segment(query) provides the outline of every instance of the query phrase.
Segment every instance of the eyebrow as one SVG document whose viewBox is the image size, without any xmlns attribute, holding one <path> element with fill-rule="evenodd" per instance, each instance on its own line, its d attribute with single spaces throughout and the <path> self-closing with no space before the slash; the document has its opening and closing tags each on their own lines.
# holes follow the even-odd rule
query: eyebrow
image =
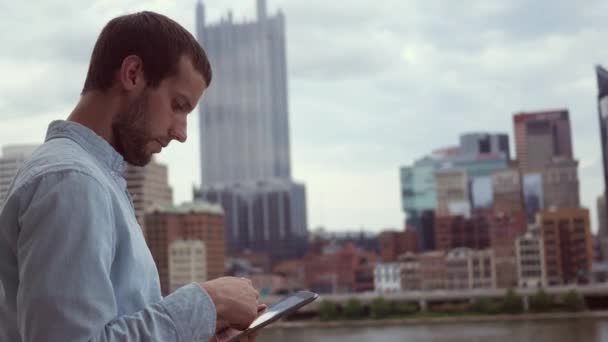
<svg viewBox="0 0 608 342">
<path fill-rule="evenodd" d="M 188 108 L 188 112 L 190 112 L 194 109 L 193 108 L 188 97 L 181 93 L 178 93 L 178 98 L 179 98 L 185 102 L 185 104 Z"/>
</svg>

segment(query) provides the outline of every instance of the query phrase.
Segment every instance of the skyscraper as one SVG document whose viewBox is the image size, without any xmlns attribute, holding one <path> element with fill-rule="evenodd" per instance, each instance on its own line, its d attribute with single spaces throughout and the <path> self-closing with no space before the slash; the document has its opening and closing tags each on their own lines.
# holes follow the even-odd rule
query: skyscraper
<svg viewBox="0 0 608 342">
<path fill-rule="evenodd" d="M 534 112 L 524 112 L 514 115 L 514 120 L 515 140 L 517 156 L 522 173 L 541 173 L 545 168 L 547 163 L 551 163 L 554 157 L 563 157 L 569 159 L 573 158 L 571 130 L 568 110 L 557 110 Z"/>
<path fill-rule="evenodd" d="M 15 145 L 11 146 L 6 146 L 2 148 L 2 155 L 0 158 L 0 206 L 2 206 L 12 181 L 21 166 L 29 157 L 38 146 L 36 145 Z"/>
<path fill-rule="evenodd" d="M 508 134 L 502 133 L 487 133 L 467 133 L 460 136 L 460 145 L 464 154 L 472 155 L 491 154 L 503 154 L 506 159 L 510 160 L 510 151 Z"/>
<path fill-rule="evenodd" d="M 597 200 L 597 211 L 598 227 L 597 238 L 599 239 L 600 251 L 602 258 L 602 260 L 607 261 L 608 259 L 608 230 L 607 221 L 606 202 L 605 195 L 600 195 Z"/>
<path fill-rule="evenodd" d="M 603 237 L 608 237 L 608 232 L 606 207 L 606 199 L 604 195 L 602 195 L 597 198 L 597 205 L 598 227 L 598 233 L 597 231 L 598 236 Z"/>
<path fill-rule="evenodd" d="M 603 212 L 605 216 L 608 211 L 606 207 L 608 205 L 605 199 L 608 198 L 607 194 L 608 180 L 608 71 L 599 65 L 596 68 L 596 73 L 598 85 L 598 114 L 600 130 L 604 175 L 604 200 L 603 202 L 604 208 Z M 606 222 L 607 217 L 603 217 L 604 221 Z"/>
<path fill-rule="evenodd" d="M 207 187 L 215 184 L 262 180 L 275 178 L 291 179 L 287 83 L 285 20 L 281 10 L 274 16 L 267 15 L 265 0 L 257 0 L 257 21 L 235 23 L 231 12 L 218 23 L 208 24 L 205 17 L 205 5 L 201 2 L 197 3 L 196 25 L 199 42 L 205 48 L 213 70 L 213 81 L 204 96 L 200 108 L 200 125 L 202 172 L 202 186 Z"/>
<path fill-rule="evenodd" d="M 204 3 L 198 2 L 196 12 L 196 28 L 199 41 L 206 50 L 214 73 L 213 81 L 206 93 L 200 107 L 201 163 L 201 188 L 195 191 L 195 198 L 222 204 L 226 217 L 226 236 L 228 253 L 236 253 L 246 249 L 269 253 L 274 261 L 302 256 L 307 237 L 306 208 L 306 193 L 304 185 L 294 182 L 291 177 L 288 107 L 285 19 L 281 10 L 275 16 L 267 13 L 265 0 L 257 0 L 257 21 L 234 22 L 232 12 L 215 23 L 210 24 L 206 22 Z"/>
</svg>

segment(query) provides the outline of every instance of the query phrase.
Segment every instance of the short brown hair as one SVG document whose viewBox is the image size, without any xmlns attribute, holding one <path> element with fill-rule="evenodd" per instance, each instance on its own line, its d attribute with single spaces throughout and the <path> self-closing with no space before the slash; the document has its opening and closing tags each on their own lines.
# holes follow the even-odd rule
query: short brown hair
<svg viewBox="0 0 608 342">
<path fill-rule="evenodd" d="M 211 67 L 205 52 L 193 36 L 179 24 L 166 16 L 153 12 L 146 11 L 117 17 L 108 22 L 101 32 L 94 47 L 87 75 L 82 93 L 92 90 L 99 90 L 104 91 L 110 88 L 113 84 L 116 71 L 120 68 L 124 59 L 131 55 L 136 55 L 142 59 L 144 76 L 149 86 L 157 87 L 163 79 L 176 73 L 179 59 L 184 55 L 189 57 L 194 67 L 204 78 L 208 87 L 211 82 L 212 76 Z"/>
</svg>

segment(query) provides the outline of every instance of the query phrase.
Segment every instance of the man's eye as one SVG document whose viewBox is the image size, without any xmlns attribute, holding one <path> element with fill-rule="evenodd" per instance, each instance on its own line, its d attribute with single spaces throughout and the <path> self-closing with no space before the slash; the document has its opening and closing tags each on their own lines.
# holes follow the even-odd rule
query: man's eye
<svg viewBox="0 0 608 342">
<path fill-rule="evenodd" d="M 184 109 L 184 107 L 177 102 L 173 102 L 173 105 L 172 106 L 175 111 L 183 111 Z"/>
</svg>

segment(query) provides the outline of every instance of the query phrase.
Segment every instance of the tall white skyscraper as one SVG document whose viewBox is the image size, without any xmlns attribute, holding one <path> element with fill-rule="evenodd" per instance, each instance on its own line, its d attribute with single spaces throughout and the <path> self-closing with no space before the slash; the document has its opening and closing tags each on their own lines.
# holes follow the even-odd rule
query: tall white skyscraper
<svg viewBox="0 0 608 342">
<path fill-rule="evenodd" d="M 265 0 L 257 0 L 257 21 L 234 23 L 231 12 L 217 23 L 207 24 L 205 18 L 205 8 L 202 2 L 197 3 L 197 35 L 209 58 L 213 71 L 213 81 L 203 97 L 200 113 L 200 125 L 202 172 L 202 187 L 223 183 L 264 180 L 274 178 L 291 179 L 288 109 L 285 20 L 281 10 L 274 16 L 267 15 Z"/>
<path fill-rule="evenodd" d="M 215 23 L 206 23 L 204 4 L 199 1 L 196 10 L 196 28 L 199 41 L 206 51 L 213 71 L 213 79 L 203 98 L 200 108 L 201 162 L 201 189 L 195 191 L 195 198 L 222 204 L 226 218 L 226 237 L 228 253 L 235 253 L 246 249 L 269 253 L 274 261 L 301 256 L 305 248 L 307 232 L 305 186 L 291 180 L 290 146 L 289 137 L 285 19 L 280 9 L 275 16 L 267 13 L 265 0 L 257 0 L 257 21 L 235 22 L 231 11 Z"/>
<path fill-rule="evenodd" d="M 6 199 L 10 185 L 13 179 L 22 165 L 31 155 L 38 146 L 39 145 L 14 145 L 10 146 L 6 146 L 2 148 L 2 154 L 0 157 L 0 207 Z"/>
</svg>

